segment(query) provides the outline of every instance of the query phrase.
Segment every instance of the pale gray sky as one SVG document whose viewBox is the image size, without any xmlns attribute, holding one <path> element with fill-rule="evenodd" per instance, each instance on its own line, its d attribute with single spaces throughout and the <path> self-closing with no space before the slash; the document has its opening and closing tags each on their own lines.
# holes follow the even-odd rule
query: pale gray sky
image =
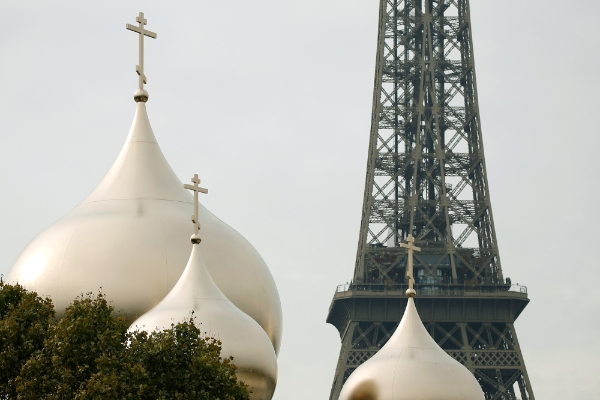
<svg viewBox="0 0 600 400">
<path fill-rule="evenodd" d="M 359 229 L 370 119 L 378 5 L 376 0 L 89 1 L 0 1 L 0 6 L 0 221 L 0 272 L 6 272 L 23 247 L 40 231 L 73 208 L 94 188 L 117 156 L 135 114 L 132 94 L 136 88 L 137 37 L 123 28 L 142 10 L 159 39 L 147 41 L 148 110 L 156 136 L 171 166 L 183 181 L 196 171 L 212 193 L 202 201 L 212 211 L 247 237 L 268 262 L 281 294 L 285 321 L 276 400 L 327 399 L 341 343 L 335 328 L 324 323 L 335 286 L 351 279 Z M 600 399 L 599 358 L 600 270 L 597 259 L 599 214 L 597 206 L 600 132 L 596 118 L 600 103 L 598 1 L 471 0 L 476 66 L 487 163 L 496 226 L 505 276 L 529 288 L 531 303 L 515 323 L 534 391 L 538 399 Z"/>
</svg>

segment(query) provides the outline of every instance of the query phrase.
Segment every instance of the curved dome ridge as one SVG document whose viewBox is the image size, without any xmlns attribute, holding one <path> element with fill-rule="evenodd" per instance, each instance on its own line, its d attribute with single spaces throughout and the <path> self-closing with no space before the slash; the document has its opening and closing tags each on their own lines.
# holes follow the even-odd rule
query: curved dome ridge
<svg viewBox="0 0 600 400">
<path fill-rule="evenodd" d="M 166 329 L 175 324 L 189 320 L 192 314 L 195 325 L 204 333 L 222 341 L 222 356 L 234 356 L 237 377 L 249 386 L 252 392 L 251 400 L 268 400 L 272 398 L 277 383 L 277 358 L 271 341 L 259 324 L 228 300 L 212 279 L 203 260 L 199 244 L 194 244 L 185 270 L 173 288 L 161 302 L 134 322 L 129 329 L 134 330 L 142 329 L 149 332 Z"/>
<path fill-rule="evenodd" d="M 183 188 L 182 184 L 170 166 L 160 148 L 151 127 L 147 112 L 145 103 L 137 102 L 136 113 L 130 130 L 124 145 L 112 166 L 96 188 L 85 198 L 81 204 L 99 201 L 116 200 L 151 199 L 177 201 L 192 203 L 191 195 Z"/>
<path fill-rule="evenodd" d="M 414 301 L 411 299 L 408 303 L 403 317 L 395 332 L 386 344 L 381 350 L 387 349 L 406 348 L 404 347 L 416 348 L 441 349 L 437 343 L 433 339 L 428 332 L 421 321 L 415 306 Z"/>
<path fill-rule="evenodd" d="M 414 303 L 414 299 L 410 297 L 403 317 L 395 332 L 385 345 L 374 355 L 355 370 L 345 383 L 339 396 L 339 400 L 484 400 L 484 394 L 478 382 L 469 370 L 445 352 L 433 339 L 425 328 L 419 316 Z"/>
<path fill-rule="evenodd" d="M 58 262 L 58 266 L 56 276 L 56 282 L 54 292 L 52 293 L 52 297 L 57 300 L 59 293 L 59 283 L 63 266 L 64 261 L 70 245 L 72 240 L 80 226 L 84 223 L 88 216 L 84 210 L 83 214 L 72 228 L 72 232 L 68 235 L 68 239 L 64 242 L 64 249 L 61 250 Z"/>
<path fill-rule="evenodd" d="M 193 246 L 190 260 L 188 265 L 175 285 L 167 295 L 163 301 L 168 301 L 172 299 L 208 299 L 229 301 L 226 297 L 214 282 L 207 270 L 203 260 L 198 246 Z"/>
<path fill-rule="evenodd" d="M 155 136 L 151 126 L 147 112 L 145 103 L 138 103 L 132 126 L 128 135 L 126 139 L 126 143 L 139 142 L 158 143 Z"/>
</svg>

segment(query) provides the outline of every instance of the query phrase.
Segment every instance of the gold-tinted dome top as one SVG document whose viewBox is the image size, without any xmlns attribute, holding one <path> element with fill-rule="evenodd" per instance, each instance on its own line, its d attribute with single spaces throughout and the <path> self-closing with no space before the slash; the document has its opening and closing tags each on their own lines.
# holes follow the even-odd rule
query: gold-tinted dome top
<svg viewBox="0 0 600 400">
<path fill-rule="evenodd" d="M 65 216 L 35 237 L 17 258 L 7 275 L 7 282 L 18 282 L 42 295 L 50 295 L 59 314 L 81 293 L 96 292 L 100 286 L 117 310 L 122 310 L 129 319 L 133 321 L 159 303 L 175 285 L 186 265 L 191 248 L 189 237 L 192 231 L 189 223 L 192 197 L 184 188 L 164 157 L 150 125 L 144 102 L 137 102 L 135 117 L 127 139 L 118 157 L 104 178 L 86 199 Z M 282 313 L 278 292 L 271 273 L 256 249 L 240 234 L 200 205 L 199 216 L 203 234 L 202 249 L 207 268 L 222 292 L 239 308 L 254 319 L 266 331 L 277 353 L 280 346 L 282 330 Z"/>
<path fill-rule="evenodd" d="M 339 400 L 484 400 L 484 395 L 480 386 L 474 376 L 462 365 L 447 354 L 431 337 L 421 322 L 412 297 L 409 297 L 405 313 L 398 327 L 384 347 L 352 373 L 342 388 Z"/>
<path fill-rule="evenodd" d="M 169 328 L 172 323 L 178 323 L 189 319 L 192 313 L 196 324 L 204 334 L 222 340 L 222 357 L 233 356 L 236 367 L 236 374 L 240 380 L 247 384 L 252 392 L 252 399 L 270 400 L 274 394 L 277 378 L 277 359 L 271 343 L 264 331 L 256 322 L 231 303 L 219 289 L 208 272 L 202 258 L 199 244 L 193 244 L 192 252 L 188 263 L 180 279 L 166 297 L 156 306 L 133 323 L 130 330 L 143 329 L 150 332 Z"/>
</svg>

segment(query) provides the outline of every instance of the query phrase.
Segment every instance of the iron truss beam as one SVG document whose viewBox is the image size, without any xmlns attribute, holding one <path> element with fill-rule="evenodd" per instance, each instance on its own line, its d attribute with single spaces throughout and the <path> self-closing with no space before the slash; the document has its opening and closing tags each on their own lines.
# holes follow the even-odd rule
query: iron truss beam
<svg viewBox="0 0 600 400">
<path fill-rule="evenodd" d="M 381 0 L 381 7 L 371 132 L 362 219 L 354 277 L 355 281 L 394 280 L 404 276 L 404 264 L 400 261 L 407 251 L 397 246 L 411 232 L 425 255 L 432 254 L 438 258 L 426 257 L 417 268 L 421 275 L 458 283 L 465 280 L 475 280 L 498 284 L 504 281 L 500 263 L 489 195 L 478 105 L 470 23 L 467 0 L 420 1 L 416 0 Z M 417 195 L 411 197 L 414 188 Z"/>
</svg>

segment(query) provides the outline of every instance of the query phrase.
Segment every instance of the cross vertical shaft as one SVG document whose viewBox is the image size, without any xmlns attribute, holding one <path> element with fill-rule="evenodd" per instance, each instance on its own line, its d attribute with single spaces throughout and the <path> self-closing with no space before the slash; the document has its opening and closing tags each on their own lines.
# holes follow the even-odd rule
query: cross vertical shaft
<svg viewBox="0 0 600 400">
<path fill-rule="evenodd" d="M 146 82 L 146 78 L 144 72 L 144 37 L 143 33 L 138 35 L 139 41 L 139 64 L 136 70 L 137 74 L 138 72 L 139 89 L 142 90 L 144 89 L 144 85 Z M 143 18 L 143 13 L 140 12 L 140 16 L 137 19 L 140 28 L 143 29 L 143 24 L 140 19 L 140 17 L 145 21 Z"/>
<path fill-rule="evenodd" d="M 139 77 L 139 89 L 140 91 L 144 90 L 144 84 L 148 83 L 144 71 L 144 36 L 147 36 L 156 39 L 158 34 L 145 29 L 144 26 L 148 23 L 144 16 L 143 12 L 140 12 L 136 20 L 138 23 L 138 27 L 130 24 L 126 24 L 126 29 L 133 31 L 139 34 L 139 62 L 136 68 L 136 72 Z"/>
<path fill-rule="evenodd" d="M 414 251 L 421 252 L 421 247 L 414 246 L 414 239 L 412 235 L 413 234 L 409 234 L 407 238 L 407 243 L 401 243 L 399 247 L 405 248 L 408 250 L 407 270 L 406 275 L 408 279 L 409 286 L 409 290 L 414 290 L 414 280 L 413 263 Z"/>
</svg>

